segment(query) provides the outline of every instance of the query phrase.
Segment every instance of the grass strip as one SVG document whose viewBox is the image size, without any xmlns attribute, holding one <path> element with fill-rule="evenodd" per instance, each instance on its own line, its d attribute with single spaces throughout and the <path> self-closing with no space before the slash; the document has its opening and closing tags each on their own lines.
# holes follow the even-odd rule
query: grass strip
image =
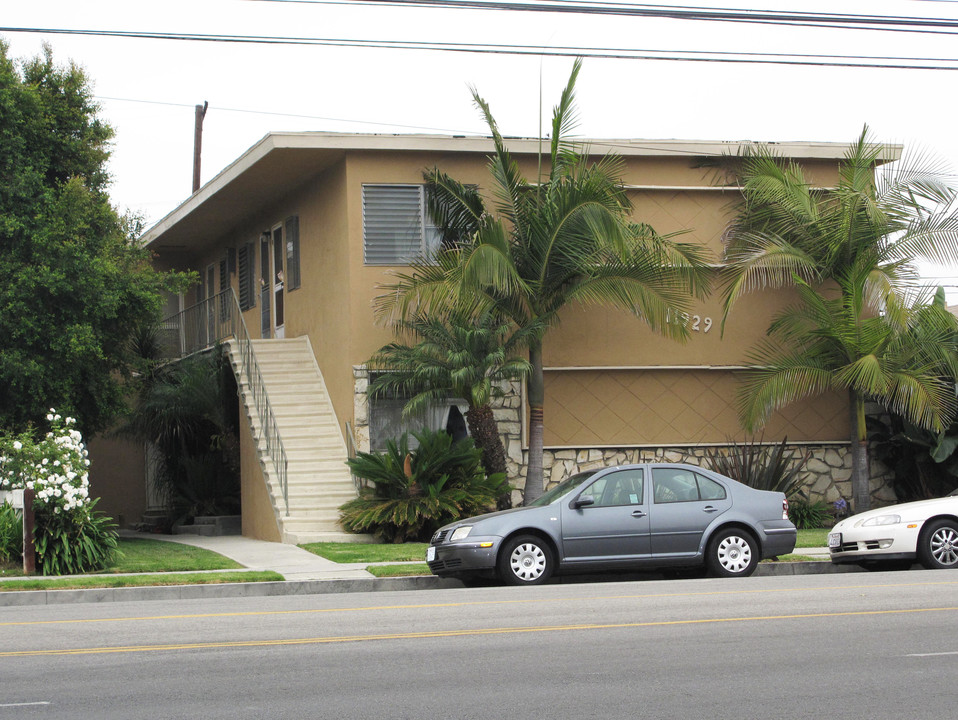
<svg viewBox="0 0 958 720">
<path fill-rule="evenodd" d="M 338 563 L 364 563 L 424 561 L 428 543 L 377 544 L 365 543 L 338 543 L 322 542 L 305 544 L 300 546 L 310 552 Z"/>
<path fill-rule="evenodd" d="M 100 575 L 71 578 L 28 578 L 0 582 L 0 592 L 111 588 L 238 583 L 284 581 L 283 575 L 270 571 L 235 572 L 169 575 L 104 576 Z"/>
<path fill-rule="evenodd" d="M 429 568 L 424 562 L 420 564 L 400 565 L 375 565 L 367 567 L 366 570 L 376 577 L 398 577 L 431 575 Z"/>
<path fill-rule="evenodd" d="M 827 547 L 827 538 L 830 528 L 824 528 L 820 529 L 802 529 L 798 530 L 797 539 L 795 548 L 821 547 Z"/>
</svg>

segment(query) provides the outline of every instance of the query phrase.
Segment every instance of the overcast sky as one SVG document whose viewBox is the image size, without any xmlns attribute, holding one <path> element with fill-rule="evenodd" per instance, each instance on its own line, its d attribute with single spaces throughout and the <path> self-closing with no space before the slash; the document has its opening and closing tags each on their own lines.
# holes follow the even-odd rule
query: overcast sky
<svg viewBox="0 0 958 720">
<path fill-rule="evenodd" d="M 585 14 L 373 6 L 347 2 L 283 2 L 255 0 L 165 0 L 151 3 L 128 0 L 2 0 L 2 27 L 368 40 L 468 43 L 652 51 L 703 51 L 929 58 L 924 64 L 950 66 L 956 70 L 909 70 L 587 58 L 578 85 L 581 136 L 613 138 L 851 142 L 867 122 L 877 140 L 904 144 L 939 156 L 958 169 L 956 121 L 958 74 L 958 29 L 939 34 L 763 25 Z M 488 101 L 506 135 L 536 136 L 547 119 L 572 66 L 572 58 L 349 47 L 207 42 L 0 31 L 15 59 L 35 55 L 47 41 L 59 62 L 73 60 L 88 70 L 105 119 L 116 129 L 112 168 L 114 203 L 143 215 L 150 226 L 188 197 L 191 188 L 194 105 L 209 101 L 203 136 L 203 183 L 270 131 L 486 133 L 468 91 L 473 84 Z M 958 2 L 932 0 L 796 2 L 695 1 L 698 6 L 958 19 Z"/>
</svg>

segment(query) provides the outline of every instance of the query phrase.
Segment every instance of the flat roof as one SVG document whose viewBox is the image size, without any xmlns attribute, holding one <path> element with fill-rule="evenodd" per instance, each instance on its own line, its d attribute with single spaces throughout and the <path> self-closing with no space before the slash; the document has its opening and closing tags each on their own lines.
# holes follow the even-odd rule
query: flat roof
<svg viewBox="0 0 958 720">
<path fill-rule="evenodd" d="M 249 198 L 256 198 L 256 207 L 278 200 L 352 151 L 427 152 L 489 154 L 495 149 L 491 137 L 412 134 L 349 134 L 318 132 L 270 132 L 141 236 L 141 244 L 159 249 L 186 249 L 194 238 L 222 232 L 234 226 L 256 209 L 250 205 Z M 849 144 L 826 142 L 777 142 L 574 138 L 596 156 L 612 152 L 624 157 L 714 157 L 739 155 L 748 148 L 767 147 L 786 158 L 836 160 L 844 157 Z M 519 156 L 537 154 L 549 144 L 536 138 L 505 138 L 509 151 Z M 880 159 L 889 162 L 900 158 L 902 146 L 890 145 Z"/>
</svg>

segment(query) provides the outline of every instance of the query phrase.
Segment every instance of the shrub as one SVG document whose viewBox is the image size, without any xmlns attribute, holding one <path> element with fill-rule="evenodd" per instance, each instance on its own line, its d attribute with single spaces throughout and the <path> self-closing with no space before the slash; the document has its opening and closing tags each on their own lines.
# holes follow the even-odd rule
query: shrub
<svg viewBox="0 0 958 720">
<path fill-rule="evenodd" d="M 38 569 L 45 575 L 79 574 L 104 568 L 113 562 L 117 546 L 116 526 L 109 517 L 94 511 L 97 499 L 75 511 L 68 513 L 54 513 L 47 509 L 38 512 L 36 516 L 35 548 Z"/>
<path fill-rule="evenodd" d="M 389 441 L 384 453 L 361 453 L 347 461 L 354 475 L 372 484 L 361 490 L 359 497 L 343 505 L 340 510 L 340 523 L 349 532 L 370 533 L 388 542 L 403 542 L 407 540 L 427 540 L 438 527 L 458 519 L 481 513 L 495 506 L 496 499 L 510 488 L 503 473 L 486 476 L 481 461 L 481 453 L 469 438 L 454 442 L 447 432 L 424 430 L 414 434 L 420 447 L 410 452 L 407 433 L 397 441 Z"/>
<path fill-rule="evenodd" d="M 22 529 L 22 514 L 5 501 L 0 507 L 0 563 L 19 563 L 22 559 L 22 548 L 23 544 Z"/>
<path fill-rule="evenodd" d="M 757 489 L 781 492 L 790 499 L 795 496 L 805 497 L 802 489 L 805 482 L 802 472 L 810 457 L 809 453 L 799 454 L 797 450 L 786 451 L 787 437 L 779 445 L 766 445 L 759 441 L 751 441 L 740 444 L 732 442 L 727 450 L 711 449 L 706 455 L 705 459 L 708 467 L 714 471 Z"/>
<path fill-rule="evenodd" d="M 830 505 L 824 501 L 810 502 L 803 499 L 796 499 L 789 502 L 789 519 L 799 529 L 813 529 L 830 527 L 833 520 Z"/>
<path fill-rule="evenodd" d="M 39 441 L 30 432 L 14 437 L 0 437 L 0 488 L 31 488 L 35 493 L 33 508 L 35 514 L 34 543 L 37 554 L 37 566 L 46 574 L 80 573 L 100 569 L 111 559 L 116 546 L 116 532 L 111 520 L 94 511 L 96 501 L 89 498 L 88 454 L 79 431 L 74 428 L 74 418 L 63 418 L 52 409 L 47 416 L 51 430 Z"/>
</svg>

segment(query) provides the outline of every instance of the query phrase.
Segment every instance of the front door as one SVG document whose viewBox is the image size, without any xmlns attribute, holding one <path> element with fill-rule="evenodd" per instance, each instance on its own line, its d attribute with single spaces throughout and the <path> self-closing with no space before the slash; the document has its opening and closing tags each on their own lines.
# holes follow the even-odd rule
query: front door
<svg viewBox="0 0 958 720">
<path fill-rule="evenodd" d="M 605 474 L 583 489 L 578 497 L 592 497 L 592 504 L 572 509 L 567 502 L 561 507 L 562 527 L 563 562 L 616 564 L 650 557 L 650 525 L 642 469 L 631 469 Z"/>
<path fill-rule="evenodd" d="M 274 337 L 279 338 L 284 338 L 284 269 L 285 247 L 284 248 L 282 225 L 272 229 L 272 254 L 273 262 L 272 266 L 273 288 L 273 317 Z"/>
<path fill-rule="evenodd" d="M 272 292 L 271 283 L 272 276 L 271 269 L 270 233 L 263 233 L 261 237 L 260 250 L 260 285 L 261 307 L 261 337 L 266 339 L 271 337 L 272 320 L 271 303 Z"/>
</svg>

